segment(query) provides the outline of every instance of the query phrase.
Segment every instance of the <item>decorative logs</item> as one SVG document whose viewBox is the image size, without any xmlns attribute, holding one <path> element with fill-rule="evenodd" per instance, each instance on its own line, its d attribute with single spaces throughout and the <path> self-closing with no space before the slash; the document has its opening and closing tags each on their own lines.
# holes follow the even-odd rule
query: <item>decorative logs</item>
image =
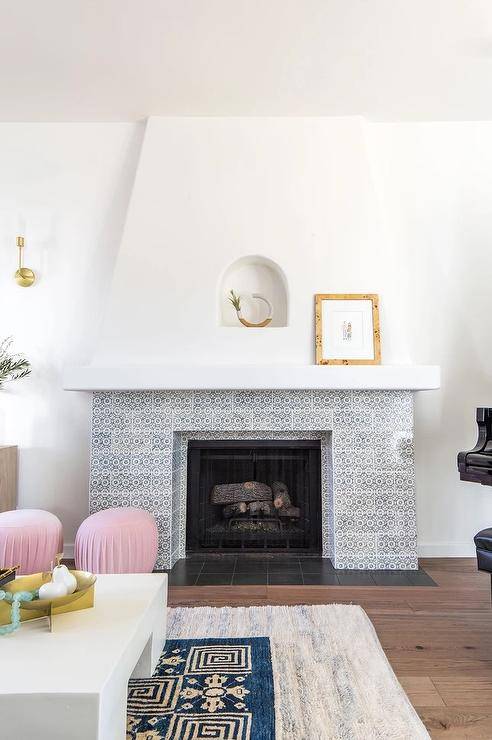
<svg viewBox="0 0 492 740">
<path fill-rule="evenodd" d="M 234 516 L 245 514 L 248 508 L 247 502 L 239 502 L 224 506 L 223 510 L 223 514 L 224 518 L 228 519 Z"/>
<path fill-rule="evenodd" d="M 271 516 L 273 507 L 270 502 L 264 501 L 256 501 L 248 503 L 248 513 L 253 516 L 260 515 Z"/>
<path fill-rule="evenodd" d="M 287 486 L 284 482 L 278 481 L 273 482 L 271 487 L 263 483 L 255 481 L 247 481 L 243 483 L 221 484 L 216 485 L 212 488 L 210 499 L 212 504 L 223 504 L 223 515 L 225 519 L 229 519 L 247 514 L 253 517 L 264 516 L 271 517 L 275 512 L 278 517 L 294 519 L 300 519 L 300 509 L 292 505 Z"/>
<path fill-rule="evenodd" d="M 274 505 L 277 510 L 282 508 L 291 506 L 291 501 L 286 484 L 280 481 L 274 481 L 272 484 L 272 489 L 274 500 Z"/>
<path fill-rule="evenodd" d="M 273 504 L 279 516 L 289 518 L 300 518 L 300 509 L 292 505 L 288 489 L 285 483 L 280 481 L 276 481 L 272 483 L 272 490 L 274 498 Z"/>
<path fill-rule="evenodd" d="M 263 483 L 255 481 L 248 481 L 241 483 L 221 484 L 215 485 L 212 489 L 210 496 L 210 502 L 213 504 L 228 504 L 244 502 L 261 501 L 267 501 L 271 502 L 273 497 L 271 487 Z"/>
<path fill-rule="evenodd" d="M 289 506 L 277 510 L 278 517 L 282 517 L 294 519 L 300 519 L 300 508 L 293 506 Z"/>
</svg>

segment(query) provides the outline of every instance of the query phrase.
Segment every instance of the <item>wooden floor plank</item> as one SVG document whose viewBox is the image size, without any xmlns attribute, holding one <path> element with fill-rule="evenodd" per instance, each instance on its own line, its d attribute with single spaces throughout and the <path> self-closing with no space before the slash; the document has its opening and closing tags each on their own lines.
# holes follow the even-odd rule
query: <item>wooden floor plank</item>
<svg viewBox="0 0 492 740">
<path fill-rule="evenodd" d="M 444 706 L 444 701 L 436 688 L 430 677 L 426 676 L 412 676 L 398 675 L 398 679 L 411 701 L 414 707 L 427 707 Z"/>
<path fill-rule="evenodd" d="M 476 570 L 475 558 L 438 559 L 421 560 L 421 565 L 436 582 L 437 587 L 339 586 L 234 586 L 170 587 L 169 599 L 170 606 L 233 605 L 354 603 L 363 606 L 374 625 L 384 650 L 398 677 L 423 720 L 432 738 L 452 740 L 492 740 L 492 614 L 489 576 Z"/>
<path fill-rule="evenodd" d="M 447 706 L 461 707 L 472 706 L 481 706 L 492 707 L 492 673 L 491 675 L 473 676 L 432 676 L 432 680 L 437 690 L 442 697 Z M 492 736 L 492 725 L 491 727 L 491 738 Z"/>
<path fill-rule="evenodd" d="M 484 661 L 478 657 L 457 658 L 448 654 L 423 654 L 419 651 L 409 651 L 385 649 L 386 654 L 396 673 L 400 675 L 412 675 L 421 676 L 424 670 L 433 676 L 479 676 L 492 676 L 492 661 Z"/>
<path fill-rule="evenodd" d="M 475 558 L 466 557 L 468 558 L 423 558 L 419 559 L 419 564 L 425 571 L 434 570 L 447 570 L 451 572 L 467 572 L 476 573 L 477 571 Z"/>
<path fill-rule="evenodd" d="M 445 740 L 492 740 L 492 708 L 480 707 L 455 708 L 445 707 L 418 707 L 417 711 L 424 723 L 432 739 Z"/>
</svg>

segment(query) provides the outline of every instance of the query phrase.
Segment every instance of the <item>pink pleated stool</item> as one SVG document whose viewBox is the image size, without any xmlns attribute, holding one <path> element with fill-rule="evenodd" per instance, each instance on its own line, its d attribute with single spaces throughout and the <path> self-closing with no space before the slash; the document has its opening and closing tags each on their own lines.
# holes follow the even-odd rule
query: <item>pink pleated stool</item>
<svg viewBox="0 0 492 740">
<path fill-rule="evenodd" d="M 92 514 L 82 523 L 77 533 L 75 543 L 75 568 L 95 573 L 145 573 L 152 572 L 157 558 L 158 534 L 154 516 L 141 509 L 128 507 L 107 509 Z"/>
<path fill-rule="evenodd" d="M 26 509 L 19 509 L 0 513 L 0 568 L 21 564 L 18 573 L 23 574 L 35 573 L 49 570 L 54 563 L 56 554 L 63 551 L 63 541 L 62 524 L 56 516 L 44 510 Z"/>
</svg>

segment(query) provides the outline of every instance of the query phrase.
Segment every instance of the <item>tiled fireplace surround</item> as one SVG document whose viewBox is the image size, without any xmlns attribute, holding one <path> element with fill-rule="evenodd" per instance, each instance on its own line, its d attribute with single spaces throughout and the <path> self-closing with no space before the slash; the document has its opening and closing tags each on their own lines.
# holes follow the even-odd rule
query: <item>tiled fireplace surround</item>
<svg viewBox="0 0 492 740">
<path fill-rule="evenodd" d="M 157 520 L 159 532 L 158 568 L 170 568 L 177 559 L 185 556 L 187 445 L 189 439 L 239 438 L 262 439 L 320 439 L 322 451 L 322 524 L 323 554 L 333 559 L 336 568 L 399 569 L 417 569 L 417 551 L 413 438 L 413 395 L 411 391 L 254 390 L 140 391 L 102 391 L 93 393 L 91 445 L 90 505 L 92 512 L 112 506 L 137 506 L 152 512 Z"/>
</svg>

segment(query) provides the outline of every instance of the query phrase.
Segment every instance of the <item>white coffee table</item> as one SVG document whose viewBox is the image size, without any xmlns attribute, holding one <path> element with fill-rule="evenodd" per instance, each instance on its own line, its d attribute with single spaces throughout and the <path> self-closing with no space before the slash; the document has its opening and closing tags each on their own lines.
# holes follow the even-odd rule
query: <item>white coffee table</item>
<svg viewBox="0 0 492 740">
<path fill-rule="evenodd" d="M 127 686 L 130 677 L 146 677 L 153 673 L 165 640 L 167 595 L 167 576 L 163 574 L 136 574 L 132 575 L 100 575 L 96 581 L 95 608 L 54 616 L 54 630 L 51 634 L 44 620 L 23 624 L 18 632 L 0 638 L 0 714 L 3 730 L 19 740 L 123 740 L 126 736 L 126 708 Z"/>
</svg>

